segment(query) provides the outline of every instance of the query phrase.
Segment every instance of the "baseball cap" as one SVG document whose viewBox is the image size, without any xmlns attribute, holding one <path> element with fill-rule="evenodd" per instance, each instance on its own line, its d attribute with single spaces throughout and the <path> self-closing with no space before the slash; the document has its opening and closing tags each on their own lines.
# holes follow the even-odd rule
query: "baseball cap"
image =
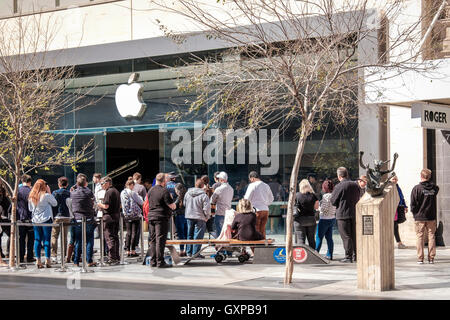
<svg viewBox="0 0 450 320">
<path fill-rule="evenodd" d="M 222 171 L 223 172 L 220 172 L 217 176 L 218 179 L 222 179 L 227 181 L 228 180 L 228 176 L 227 173 L 226 173 Z"/>
</svg>

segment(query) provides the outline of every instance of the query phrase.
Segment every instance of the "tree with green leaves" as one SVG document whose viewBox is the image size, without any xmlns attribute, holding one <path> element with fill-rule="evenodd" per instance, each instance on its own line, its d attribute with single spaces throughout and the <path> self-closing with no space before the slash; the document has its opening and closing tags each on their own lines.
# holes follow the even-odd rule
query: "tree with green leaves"
<svg viewBox="0 0 450 320">
<path fill-rule="evenodd" d="M 74 68 L 70 66 L 51 68 L 46 67 L 46 55 L 50 50 L 52 42 L 56 34 L 57 26 L 53 19 L 39 15 L 34 15 L 0 21 L 0 182 L 5 188 L 12 201 L 11 220 L 13 224 L 17 221 L 17 197 L 22 175 L 40 170 L 50 170 L 51 166 L 69 165 L 75 170 L 78 163 L 86 161 L 92 151 L 92 140 L 77 150 L 73 150 L 75 135 L 67 140 L 50 132 L 58 125 L 58 121 L 67 113 L 87 106 L 95 102 L 86 98 L 86 92 L 82 94 L 78 92 L 67 93 L 65 88 L 74 74 Z M 9 266 L 15 267 L 15 241 L 12 240 L 9 250 L 10 261 Z M 16 232 L 16 225 L 11 225 L 10 239 L 14 239 Z"/>
</svg>

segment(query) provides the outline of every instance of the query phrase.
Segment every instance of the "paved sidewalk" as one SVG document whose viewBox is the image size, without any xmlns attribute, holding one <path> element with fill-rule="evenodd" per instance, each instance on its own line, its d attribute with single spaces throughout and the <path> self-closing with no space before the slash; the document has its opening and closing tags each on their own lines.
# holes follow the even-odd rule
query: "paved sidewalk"
<svg viewBox="0 0 450 320">
<path fill-rule="evenodd" d="M 208 256 L 214 252 L 209 250 L 205 259 L 194 260 L 188 265 L 181 265 L 168 269 L 158 269 L 145 266 L 135 258 L 126 260 L 130 263 L 126 265 L 90 268 L 95 272 L 79 274 L 80 269 L 68 264 L 70 271 L 65 273 L 56 272 L 55 268 L 37 270 L 33 264 L 29 264 L 26 269 L 14 272 L 0 267 L 0 275 L 12 275 L 16 276 L 61 279 L 66 279 L 76 274 L 80 276 L 82 281 L 108 281 L 132 283 L 143 283 L 173 286 L 184 286 L 212 288 L 242 289 L 246 288 L 268 292 L 283 292 L 298 293 L 299 299 L 353 299 L 429 299 L 450 299 L 450 248 L 438 247 L 436 259 L 434 265 L 425 264 L 421 265 L 416 264 L 415 248 L 411 247 L 403 250 L 395 249 L 396 269 L 395 267 L 396 290 L 377 293 L 368 292 L 356 289 L 357 281 L 356 264 L 345 264 L 335 261 L 327 265 L 302 265 L 296 264 L 293 277 L 293 283 L 285 287 L 283 283 L 284 273 L 284 265 L 255 265 L 250 262 L 241 265 L 236 258 L 228 259 L 220 265 Z M 335 260 L 343 259 L 343 249 L 341 243 L 335 243 Z M 326 244 L 322 251 L 323 255 L 326 251 Z M 196 299 L 187 295 L 186 299 Z"/>
</svg>

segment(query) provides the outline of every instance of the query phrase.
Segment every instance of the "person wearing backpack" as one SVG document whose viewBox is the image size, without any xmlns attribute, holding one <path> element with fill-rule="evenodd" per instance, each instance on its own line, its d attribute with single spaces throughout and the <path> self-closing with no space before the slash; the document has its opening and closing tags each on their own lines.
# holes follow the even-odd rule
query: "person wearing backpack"
<svg viewBox="0 0 450 320">
<path fill-rule="evenodd" d="M 124 218 L 126 225 L 127 234 L 125 247 L 127 252 L 127 257 L 134 257 L 138 256 L 135 251 L 136 247 L 136 236 L 138 235 L 138 231 L 140 227 L 140 221 L 142 214 L 142 210 L 141 208 L 144 202 L 141 196 L 134 191 L 135 183 L 131 176 L 126 182 L 124 190 L 121 192 L 120 196 Z"/>
</svg>

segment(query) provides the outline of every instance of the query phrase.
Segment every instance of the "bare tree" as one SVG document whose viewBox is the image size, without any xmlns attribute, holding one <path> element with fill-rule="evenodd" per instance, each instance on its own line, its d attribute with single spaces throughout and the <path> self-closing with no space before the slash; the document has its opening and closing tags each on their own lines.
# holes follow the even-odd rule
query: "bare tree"
<svg viewBox="0 0 450 320">
<path fill-rule="evenodd" d="M 75 75 L 73 66 L 50 68 L 46 67 L 47 54 L 51 49 L 51 44 L 58 30 L 54 19 L 37 14 L 35 15 L 0 21 L 0 181 L 5 187 L 12 201 L 11 223 L 16 223 L 18 187 L 23 174 L 33 172 L 37 170 L 50 170 L 50 166 L 68 165 L 75 169 L 78 163 L 85 161 L 89 158 L 92 151 L 93 140 L 73 151 L 74 135 L 65 142 L 64 138 L 49 132 L 58 125 L 58 121 L 68 112 L 72 112 L 96 102 L 86 97 L 87 93 L 72 92 L 68 94 L 65 89 L 70 80 Z M 10 267 L 15 266 L 15 241 L 10 241 Z M 10 236 L 12 240 L 18 230 L 12 224 Z"/>
<path fill-rule="evenodd" d="M 402 15 L 404 1 L 344 0 L 340 1 L 322 0 L 311 1 L 235 0 L 216 1 L 220 4 L 194 0 L 180 0 L 172 4 L 162 1 L 154 1 L 160 9 L 187 19 L 208 37 L 225 41 L 231 47 L 220 59 L 203 59 L 187 69 L 180 84 L 182 90 L 195 92 L 197 96 L 187 111 L 180 109 L 168 113 L 169 118 L 176 119 L 187 114 L 207 114 L 209 119 L 207 126 L 218 124 L 231 128 L 258 128 L 277 125 L 281 130 L 297 124 L 298 143 L 290 179 L 289 196 L 286 223 L 286 252 L 287 256 L 285 284 L 292 283 L 293 261 L 292 248 L 293 212 L 299 169 L 306 141 L 313 131 L 320 128 L 329 121 L 345 126 L 349 120 L 357 118 L 358 106 L 364 105 L 364 90 L 371 85 L 364 76 L 371 72 L 378 73 L 388 70 L 394 70 L 398 76 L 406 70 L 424 70 L 424 66 L 415 62 L 420 55 L 417 45 L 421 38 L 421 17 L 396 25 Z M 161 29 L 178 41 L 184 41 L 178 32 L 169 30 L 163 19 L 159 19 Z"/>
</svg>

